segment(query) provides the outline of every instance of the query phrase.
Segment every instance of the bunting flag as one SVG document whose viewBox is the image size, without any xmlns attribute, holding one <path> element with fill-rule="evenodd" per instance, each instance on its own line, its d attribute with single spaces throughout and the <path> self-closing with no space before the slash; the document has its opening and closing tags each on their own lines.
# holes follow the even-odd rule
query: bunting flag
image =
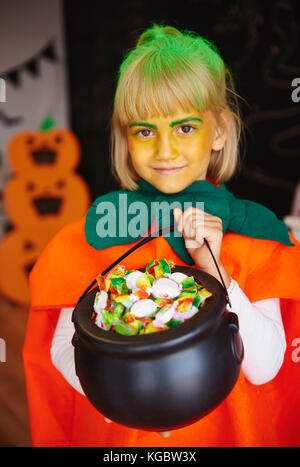
<svg viewBox="0 0 300 467">
<path fill-rule="evenodd" d="M 54 62 L 58 62 L 58 57 L 56 49 L 55 41 L 51 40 L 33 57 L 31 57 L 27 60 L 16 67 L 5 72 L 1 74 L 1 78 L 3 78 L 6 83 L 10 83 L 15 87 L 19 87 L 21 84 L 21 73 L 24 69 L 28 73 L 35 78 L 39 76 L 40 72 L 40 61 L 43 59 Z"/>
</svg>

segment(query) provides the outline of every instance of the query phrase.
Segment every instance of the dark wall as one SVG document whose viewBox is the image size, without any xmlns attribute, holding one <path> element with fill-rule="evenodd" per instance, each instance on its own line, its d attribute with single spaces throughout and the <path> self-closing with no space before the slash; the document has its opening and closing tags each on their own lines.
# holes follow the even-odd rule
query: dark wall
<svg viewBox="0 0 300 467">
<path fill-rule="evenodd" d="M 299 179 L 300 146 L 299 131 L 300 103 L 293 102 L 291 81 L 300 75 L 299 25 L 300 17 L 299 2 L 284 0 L 270 2 L 254 1 L 185 0 L 180 2 L 129 0 L 124 1 L 102 2 L 64 0 L 71 109 L 71 125 L 81 142 L 83 157 L 79 170 L 89 184 L 93 198 L 117 187 L 109 173 L 109 133 L 108 128 L 115 88 L 117 71 L 125 52 L 134 46 L 140 33 L 154 22 L 169 24 L 182 29 L 191 29 L 213 41 L 232 70 L 235 78 L 237 92 L 246 100 L 241 102 L 242 114 L 246 127 L 243 162 L 240 172 L 227 185 L 237 196 L 251 199 L 262 203 L 275 211 L 279 217 L 289 213 L 295 186 Z"/>
</svg>

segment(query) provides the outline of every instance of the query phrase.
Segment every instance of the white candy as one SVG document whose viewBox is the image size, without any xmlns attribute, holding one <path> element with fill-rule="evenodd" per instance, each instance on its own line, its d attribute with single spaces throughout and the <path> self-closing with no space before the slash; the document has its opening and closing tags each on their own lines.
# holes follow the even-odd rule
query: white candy
<svg viewBox="0 0 300 467">
<path fill-rule="evenodd" d="M 137 289 L 136 284 L 137 281 L 142 274 L 143 276 L 143 273 L 142 272 L 137 270 L 138 271 L 134 271 L 125 276 L 126 283 L 128 288 L 132 290 L 133 290 Z"/>
<path fill-rule="evenodd" d="M 126 300 L 119 302 L 122 304 L 128 309 L 131 307 L 134 302 L 133 298 L 132 300 L 128 300 L 124 301 Z"/>
<path fill-rule="evenodd" d="M 132 303 L 136 302 L 140 300 L 138 296 L 136 294 L 132 293 L 131 293 L 129 297 Z"/>
<path fill-rule="evenodd" d="M 156 320 L 159 321 L 161 323 L 166 323 L 171 320 L 173 316 L 176 311 L 176 304 L 174 301 L 174 303 L 164 306 L 155 316 L 155 322 Z"/>
<path fill-rule="evenodd" d="M 133 304 L 130 311 L 134 316 L 138 318 L 142 318 L 148 316 L 149 316 L 155 312 L 158 306 L 153 300 L 149 299 L 142 299 Z"/>
<path fill-rule="evenodd" d="M 183 280 L 188 277 L 186 274 L 179 272 L 175 272 L 171 274 L 170 278 L 176 282 L 178 284 Z"/>
<path fill-rule="evenodd" d="M 153 322 L 153 327 L 164 329 L 165 329 L 165 324 L 155 319 Z"/>
<path fill-rule="evenodd" d="M 107 331 L 111 328 L 105 325 L 103 321 L 101 312 L 99 313 L 97 313 L 96 317 L 95 324 L 102 329 Z"/>
<path fill-rule="evenodd" d="M 159 278 L 153 283 L 152 288 L 152 294 L 157 298 L 174 298 L 178 296 L 181 290 L 179 286 L 174 280 L 166 278 Z"/>
<path fill-rule="evenodd" d="M 187 319 L 189 319 L 195 315 L 199 310 L 197 307 L 193 306 L 186 311 L 184 312 L 175 312 L 172 319 L 175 320 L 183 321 Z"/>
<path fill-rule="evenodd" d="M 94 304 L 94 311 L 97 313 L 106 308 L 107 304 L 108 294 L 103 290 L 102 290 L 96 294 L 96 296 Z"/>
</svg>

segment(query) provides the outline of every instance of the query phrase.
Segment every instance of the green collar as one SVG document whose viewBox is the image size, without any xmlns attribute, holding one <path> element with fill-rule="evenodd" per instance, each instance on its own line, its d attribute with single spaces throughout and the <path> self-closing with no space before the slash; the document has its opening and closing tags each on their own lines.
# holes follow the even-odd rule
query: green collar
<svg viewBox="0 0 300 467">
<path fill-rule="evenodd" d="M 171 197 L 179 197 L 186 194 L 193 193 L 202 193 L 206 192 L 217 193 L 216 188 L 219 189 L 215 185 L 210 182 L 206 180 L 196 181 L 180 192 L 171 194 L 166 194 L 161 192 L 151 184 L 144 180 L 140 180 L 138 186 L 137 193 L 151 193 L 157 196 L 162 196 L 167 198 Z M 220 187 L 226 189 L 224 183 Z"/>
<path fill-rule="evenodd" d="M 223 223 L 223 232 L 228 230 L 251 238 L 273 240 L 289 246 L 293 246 L 290 240 L 286 224 L 277 218 L 274 213 L 262 205 L 248 200 L 238 199 L 222 184 L 218 187 L 206 180 L 195 182 L 179 193 L 169 194 L 162 193 L 148 182 L 141 180 L 136 192 L 121 190 L 108 193 L 97 198 L 89 210 L 86 217 L 85 230 L 86 239 L 89 245 L 98 250 L 104 249 L 115 245 L 128 244 L 138 240 L 145 235 L 155 217 L 158 227 L 163 227 L 174 223 L 173 208 L 178 207 L 183 210 L 190 206 L 197 207 L 213 215 L 221 218 Z M 165 238 L 178 255 L 186 264 L 193 265 L 193 261 L 186 249 L 183 237 L 176 231 L 165 236 Z"/>
</svg>

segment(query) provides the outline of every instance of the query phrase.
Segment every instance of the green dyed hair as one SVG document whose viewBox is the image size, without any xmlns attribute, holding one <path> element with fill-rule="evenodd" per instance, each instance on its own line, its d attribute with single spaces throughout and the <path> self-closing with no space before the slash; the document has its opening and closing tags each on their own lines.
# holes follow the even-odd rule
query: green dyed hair
<svg viewBox="0 0 300 467">
<path fill-rule="evenodd" d="M 192 31 L 180 31 L 173 27 L 154 24 L 153 26 L 142 33 L 135 48 L 127 53 L 119 69 L 117 86 L 114 103 L 114 109 L 111 124 L 111 153 L 112 169 L 122 188 L 136 191 L 139 178 L 132 165 L 129 152 L 127 138 L 127 128 L 129 123 L 134 120 L 144 120 L 147 116 L 156 115 L 168 116 L 174 114 L 179 106 L 187 113 L 192 107 L 201 112 L 211 109 L 217 119 L 221 111 L 225 111 L 232 116 L 232 121 L 227 139 L 224 148 L 220 151 L 213 151 L 210 160 L 207 176 L 215 179 L 220 183 L 228 180 L 233 174 L 237 165 L 239 140 L 241 132 L 238 103 L 231 74 L 221 57 L 215 45 Z"/>
</svg>

